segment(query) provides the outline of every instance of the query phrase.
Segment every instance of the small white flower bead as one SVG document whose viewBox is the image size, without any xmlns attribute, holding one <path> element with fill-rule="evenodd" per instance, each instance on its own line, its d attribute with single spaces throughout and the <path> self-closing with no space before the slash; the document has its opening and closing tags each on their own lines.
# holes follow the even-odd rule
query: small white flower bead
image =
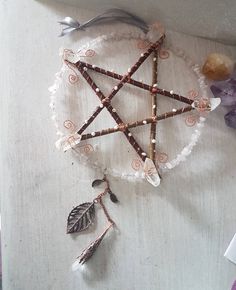
<svg viewBox="0 0 236 290">
<path fill-rule="evenodd" d="M 116 109 L 114 108 L 113 107 L 112 112 L 116 112 Z"/>
<path fill-rule="evenodd" d="M 117 124 L 115 127 L 114 125 L 114 129 L 118 129 L 118 128 Z"/>
<path fill-rule="evenodd" d="M 153 87 L 157 87 L 157 86 L 156 82 L 154 85 L 153 83 Z"/>
<path fill-rule="evenodd" d="M 141 84 L 143 81 L 141 78 L 140 80 Z"/>
<path fill-rule="evenodd" d="M 170 92 L 170 94 L 173 94 L 174 93 L 172 89 Z"/>
<path fill-rule="evenodd" d="M 178 110 L 174 108 L 173 107 L 172 112 L 176 112 Z"/>
<path fill-rule="evenodd" d="M 141 156 L 146 156 L 146 153 L 144 152 L 140 153 L 143 155 Z"/>
<path fill-rule="evenodd" d="M 147 124 L 147 121 L 145 120 L 143 120 L 143 124 Z"/>
<path fill-rule="evenodd" d="M 131 68 L 128 68 L 128 73 L 132 72 L 131 71 Z"/>
<path fill-rule="evenodd" d="M 115 85 L 114 90 L 118 90 L 118 87 L 116 86 Z"/>
<path fill-rule="evenodd" d="M 83 67 L 83 70 L 86 71 L 87 71 L 87 67 Z"/>
<path fill-rule="evenodd" d="M 53 102 L 49 104 L 49 106 L 52 110 L 54 107 L 54 103 Z"/>
<path fill-rule="evenodd" d="M 95 68 L 97 66 L 93 65 L 92 64 L 92 68 Z"/>
<path fill-rule="evenodd" d="M 140 173 L 138 172 L 136 172 L 135 175 L 136 178 L 140 177 Z"/>
<path fill-rule="evenodd" d="M 202 123 L 197 123 L 197 127 L 200 128 L 204 127 L 204 124 Z"/>
<path fill-rule="evenodd" d="M 86 124 L 89 122 L 86 120 L 83 122 Z"/>
<path fill-rule="evenodd" d="M 96 135 L 95 132 L 92 132 L 91 135 L 94 136 Z"/>
<path fill-rule="evenodd" d="M 156 105 L 153 105 L 152 108 L 155 109 L 156 107 Z"/>
<path fill-rule="evenodd" d="M 99 88 L 96 88 L 96 92 L 99 92 L 100 91 Z"/>
<path fill-rule="evenodd" d="M 131 137 L 133 135 L 130 133 L 128 133 L 128 136 Z"/>
<path fill-rule="evenodd" d="M 158 59 L 154 57 L 153 60 L 154 61 L 156 61 Z"/>
<path fill-rule="evenodd" d="M 102 104 L 100 104 L 100 108 L 103 108 L 105 106 Z"/>
<path fill-rule="evenodd" d="M 141 57 L 145 56 L 144 55 L 144 53 L 141 53 Z"/>
<path fill-rule="evenodd" d="M 156 142 L 156 140 L 154 139 L 152 139 L 152 143 L 155 144 Z"/>
</svg>

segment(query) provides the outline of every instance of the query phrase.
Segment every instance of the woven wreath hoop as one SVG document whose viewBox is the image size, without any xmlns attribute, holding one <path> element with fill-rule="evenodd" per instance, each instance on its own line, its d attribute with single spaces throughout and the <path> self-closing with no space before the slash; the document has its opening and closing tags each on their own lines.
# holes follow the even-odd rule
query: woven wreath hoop
<svg viewBox="0 0 236 290">
<path fill-rule="evenodd" d="M 122 172 L 105 164 L 97 158 L 93 159 L 88 151 L 99 152 L 99 146 L 95 144 L 91 150 L 90 144 L 83 145 L 84 140 L 76 142 L 74 135 L 78 131 L 77 124 L 69 119 L 62 120 L 60 116 L 61 112 L 59 108 L 62 104 L 58 102 L 58 97 L 60 92 L 60 88 L 65 85 L 65 81 L 69 85 L 73 86 L 77 82 L 80 77 L 79 71 L 75 67 L 69 64 L 86 60 L 86 62 L 93 70 L 96 66 L 88 62 L 95 52 L 102 51 L 104 42 L 113 45 L 117 42 L 125 40 L 128 41 L 136 41 L 143 45 L 153 43 L 155 38 L 158 39 L 160 35 L 159 31 L 155 31 L 155 25 L 147 35 L 134 29 L 128 32 L 118 32 L 97 37 L 79 48 L 77 52 L 70 49 L 60 49 L 60 55 L 62 58 L 62 66 L 60 70 L 56 75 L 54 83 L 49 89 L 50 93 L 50 106 L 52 114 L 52 119 L 56 129 L 56 133 L 59 137 L 56 143 L 57 148 L 67 151 L 72 148 L 80 162 L 99 170 L 105 174 L 134 181 L 145 179 L 146 174 L 142 164 L 142 160 L 137 158 L 133 165 L 139 169 L 131 173 L 126 171 Z M 200 136 L 202 128 L 206 119 L 206 114 L 198 111 L 198 118 L 186 120 L 191 127 L 194 123 L 194 129 L 190 136 L 189 142 L 185 145 L 175 157 L 170 160 L 161 160 L 166 158 L 165 153 L 159 157 L 158 167 L 158 171 L 162 173 L 175 167 L 185 160 L 196 144 Z M 183 49 L 168 45 L 162 52 L 162 59 L 168 58 L 169 53 L 173 54 L 175 57 L 180 58 L 185 62 L 186 68 L 194 74 L 198 88 L 198 92 L 195 90 L 190 90 L 187 98 L 192 101 L 192 105 L 196 99 L 199 103 L 199 96 L 207 102 L 211 102 L 208 96 L 207 86 L 205 82 L 205 77 L 201 74 L 199 65 L 192 62 Z M 173 109 L 173 117 L 175 114 L 176 109 Z M 61 129 L 63 122 L 64 132 Z M 80 149 L 82 145 L 83 150 Z M 83 70 L 87 71 L 87 68 Z"/>
</svg>

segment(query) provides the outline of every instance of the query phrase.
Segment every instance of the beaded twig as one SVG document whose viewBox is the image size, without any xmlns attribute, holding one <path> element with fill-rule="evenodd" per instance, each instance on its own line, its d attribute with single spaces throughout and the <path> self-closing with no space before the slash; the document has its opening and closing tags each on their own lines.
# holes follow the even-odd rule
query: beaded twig
<svg viewBox="0 0 236 290">
<path fill-rule="evenodd" d="M 149 152 L 150 158 L 154 163 L 155 165 L 156 139 L 156 122 L 152 122 L 150 128 L 150 154 Z M 152 81 L 152 86 L 157 85 L 157 77 L 158 71 L 157 73 L 158 63 L 158 52 L 156 49 L 153 54 L 153 58 L 152 62 L 153 62 Z M 155 92 L 151 92 L 152 101 L 151 104 L 152 105 L 151 109 L 152 113 L 152 117 L 155 118 L 157 114 L 157 95 Z"/>
<path fill-rule="evenodd" d="M 154 87 L 145 83 L 130 78 L 127 82 L 127 83 L 135 86 L 150 92 L 154 91 L 157 94 L 159 94 L 182 102 L 187 104 L 191 104 L 192 100 L 188 98 L 181 95 L 177 94 L 172 91 L 170 91 L 156 87 Z M 74 64 L 74 65 L 78 67 L 78 66 L 82 66 L 87 68 L 88 69 L 92 70 L 107 76 L 115 79 L 120 80 L 124 77 L 123 76 L 119 74 L 99 67 L 85 62 L 80 61 Z"/>
<path fill-rule="evenodd" d="M 142 120 L 129 123 L 125 124 L 121 126 L 117 126 L 93 132 L 91 133 L 83 134 L 82 133 L 81 140 L 85 140 L 110 134 L 118 132 L 123 132 L 124 128 L 133 128 L 149 124 L 154 124 L 158 122 L 159 121 L 164 120 L 168 118 L 188 112 L 195 109 L 191 106 L 185 106 L 185 107 L 178 109 L 174 111 L 170 111 L 162 114 L 155 117 L 146 118 Z"/>
</svg>

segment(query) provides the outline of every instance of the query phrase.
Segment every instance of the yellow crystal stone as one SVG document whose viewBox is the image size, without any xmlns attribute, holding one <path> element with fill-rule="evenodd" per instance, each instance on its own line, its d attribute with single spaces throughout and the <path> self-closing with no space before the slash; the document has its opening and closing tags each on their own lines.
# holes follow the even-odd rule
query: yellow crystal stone
<svg viewBox="0 0 236 290">
<path fill-rule="evenodd" d="M 234 61 L 227 56 L 219 53 L 212 53 L 210 54 L 209 54 L 204 65 L 203 64 L 202 72 L 208 79 L 215 80 L 224 80 L 228 78 L 232 74 L 234 67 Z"/>
</svg>

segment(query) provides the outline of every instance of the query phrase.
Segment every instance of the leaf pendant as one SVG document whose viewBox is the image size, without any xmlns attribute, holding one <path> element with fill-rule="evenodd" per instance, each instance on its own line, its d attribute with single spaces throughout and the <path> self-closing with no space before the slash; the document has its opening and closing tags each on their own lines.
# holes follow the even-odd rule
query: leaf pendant
<svg viewBox="0 0 236 290">
<path fill-rule="evenodd" d="M 95 216 L 95 209 L 94 202 L 87 202 L 82 204 L 81 204 L 73 209 L 70 213 L 67 220 L 67 233 L 71 233 L 80 232 L 85 230 L 93 223 Z"/>
<path fill-rule="evenodd" d="M 110 225 L 100 236 L 85 249 L 83 251 L 80 256 L 77 257 L 76 261 L 79 261 L 80 264 L 83 264 L 89 260 L 93 255 L 97 249 L 103 239 L 110 227 Z"/>
<path fill-rule="evenodd" d="M 98 186 L 104 182 L 106 181 L 103 179 L 97 179 L 92 182 L 92 187 L 94 187 Z"/>
</svg>

